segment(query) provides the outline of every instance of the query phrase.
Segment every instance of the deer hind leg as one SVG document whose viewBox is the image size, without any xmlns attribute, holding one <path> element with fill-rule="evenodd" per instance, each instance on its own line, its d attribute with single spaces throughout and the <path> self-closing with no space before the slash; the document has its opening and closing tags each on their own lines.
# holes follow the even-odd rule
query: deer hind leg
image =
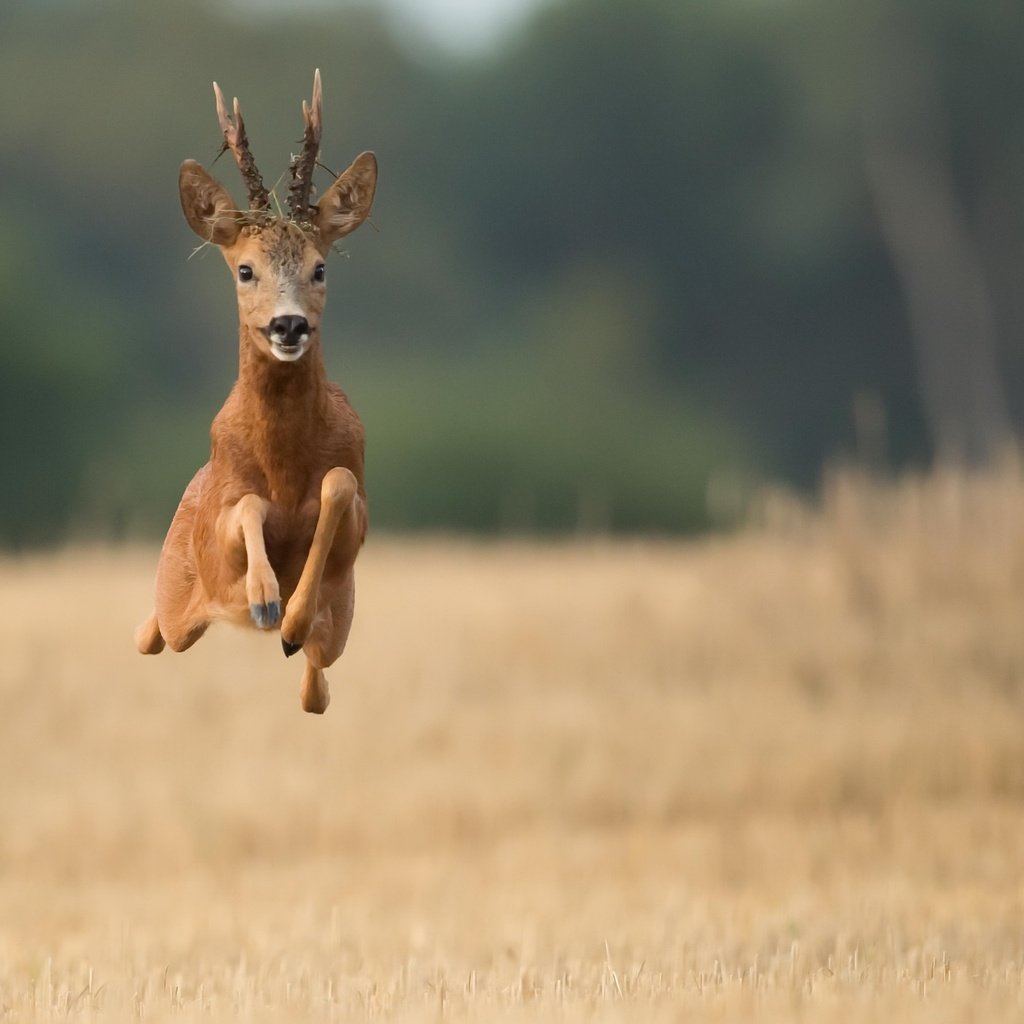
<svg viewBox="0 0 1024 1024">
<path fill-rule="evenodd" d="M 245 564 L 246 584 L 246 595 L 252 620 L 260 629 L 272 629 L 281 620 L 281 602 L 278 581 L 266 553 L 263 529 L 270 503 L 254 494 L 246 494 L 234 505 L 224 511 L 218 524 L 222 548 L 230 562 Z"/>
<path fill-rule="evenodd" d="M 318 608 L 319 593 L 326 564 L 339 529 L 356 529 L 353 508 L 357 493 L 357 484 L 352 472 L 342 467 L 335 467 L 325 475 L 321 490 L 321 506 L 312 544 L 294 593 L 290 597 L 281 628 L 282 645 L 287 656 L 291 656 L 305 644 L 310 635 Z"/>
<path fill-rule="evenodd" d="M 172 552 L 162 556 L 157 575 L 157 607 L 154 617 L 161 637 L 174 652 L 181 652 L 188 649 L 202 637 L 210 623 L 205 611 L 205 602 L 194 564 L 189 558 L 176 558 Z M 139 632 L 143 632 L 150 623 L 146 622 Z"/>
<path fill-rule="evenodd" d="M 330 694 L 327 681 L 322 670 L 311 663 L 307 661 L 303 675 L 300 693 L 301 708 L 308 713 L 323 714 L 326 710 L 330 702 Z"/>
<path fill-rule="evenodd" d="M 140 654 L 153 655 L 161 653 L 165 646 L 165 641 L 161 633 L 155 610 L 145 622 L 136 629 L 133 640 Z"/>
<path fill-rule="evenodd" d="M 310 635 L 303 648 L 307 658 L 300 691 L 301 707 L 308 712 L 322 714 L 330 703 L 329 686 L 322 670 L 339 658 L 345 647 L 353 619 L 354 603 L 354 570 L 350 567 L 337 589 L 329 596 L 323 594 L 325 606 L 318 615 Z"/>
<path fill-rule="evenodd" d="M 165 644 L 175 651 L 182 651 L 193 645 L 204 633 L 209 623 L 204 611 L 201 590 L 198 582 L 191 542 L 198 500 L 208 468 L 204 467 L 195 476 L 187 488 L 176 511 L 162 547 L 156 577 L 156 610 L 135 632 L 136 647 L 143 654 L 156 654 L 163 650 Z"/>
</svg>

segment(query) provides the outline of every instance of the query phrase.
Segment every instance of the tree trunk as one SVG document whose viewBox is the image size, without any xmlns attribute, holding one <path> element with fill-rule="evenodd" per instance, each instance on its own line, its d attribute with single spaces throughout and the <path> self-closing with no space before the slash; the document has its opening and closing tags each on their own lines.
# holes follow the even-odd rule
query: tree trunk
<svg viewBox="0 0 1024 1024">
<path fill-rule="evenodd" d="M 977 467 L 994 463 L 1011 448 L 1013 435 L 997 363 L 991 300 L 982 265 L 953 185 L 948 140 L 935 72 L 927 52 L 906 28 L 889 21 L 875 39 L 871 51 L 871 78 L 864 110 L 864 150 L 867 179 L 883 233 L 905 296 L 918 365 L 923 407 L 937 460 Z"/>
</svg>

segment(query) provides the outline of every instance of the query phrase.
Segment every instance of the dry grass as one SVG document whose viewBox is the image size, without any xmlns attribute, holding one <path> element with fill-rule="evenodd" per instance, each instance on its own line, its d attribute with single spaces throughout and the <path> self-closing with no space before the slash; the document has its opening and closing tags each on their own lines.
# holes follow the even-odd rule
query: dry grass
<svg viewBox="0 0 1024 1024">
<path fill-rule="evenodd" d="M 332 672 L 333 704 L 323 720 L 298 710 L 298 664 L 283 660 L 276 640 L 219 628 L 186 655 L 143 659 L 131 651 L 131 630 L 148 608 L 153 552 L 81 552 L 0 563 L 0 1020 L 487 1021 L 1020 1021 L 1024 1004 L 1024 485 L 1012 477 L 984 483 L 943 478 L 890 490 L 838 479 L 820 517 L 775 498 L 764 509 L 771 526 L 734 539 L 699 543 L 536 546 L 374 540 L 361 560 L 359 610 L 350 650 Z"/>
</svg>

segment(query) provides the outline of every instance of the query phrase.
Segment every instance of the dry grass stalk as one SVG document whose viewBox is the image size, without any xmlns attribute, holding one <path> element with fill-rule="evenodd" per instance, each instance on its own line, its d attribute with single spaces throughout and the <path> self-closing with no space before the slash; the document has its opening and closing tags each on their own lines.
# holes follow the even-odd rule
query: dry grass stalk
<svg viewBox="0 0 1024 1024">
<path fill-rule="evenodd" d="M 0 1017 L 13 1020 L 534 1021 L 1018 1021 L 1024 1004 L 1024 917 L 1019 850 L 1024 849 L 1024 561 L 1018 529 L 1024 486 L 1007 481 L 933 481 L 836 493 L 799 535 L 766 531 L 692 544 L 479 545 L 375 540 L 365 553 L 357 623 L 329 720 L 296 715 L 291 677 L 274 644 L 222 629 L 189 655 L 143 662 L 130 650 L 130 624 L 150 585 L 151 553 L 88 551 L 9 561 L 0 566 L 0 707 Z"/>
</svg>

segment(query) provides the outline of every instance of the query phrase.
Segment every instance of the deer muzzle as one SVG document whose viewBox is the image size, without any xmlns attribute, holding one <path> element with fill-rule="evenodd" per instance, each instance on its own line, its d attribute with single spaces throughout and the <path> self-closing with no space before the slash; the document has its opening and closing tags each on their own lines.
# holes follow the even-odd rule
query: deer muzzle
<svg viewBox="0 0 1024 1024">
<path fill-rule="evenodd" d="M 312 334 L 312 329 L 306 317 L 299 315 L 281 315 L 273 318 L 263 332 L 270 342 L 272 353 L 281 361 L 293 361 L 303 354 Z"/>
</svg>

